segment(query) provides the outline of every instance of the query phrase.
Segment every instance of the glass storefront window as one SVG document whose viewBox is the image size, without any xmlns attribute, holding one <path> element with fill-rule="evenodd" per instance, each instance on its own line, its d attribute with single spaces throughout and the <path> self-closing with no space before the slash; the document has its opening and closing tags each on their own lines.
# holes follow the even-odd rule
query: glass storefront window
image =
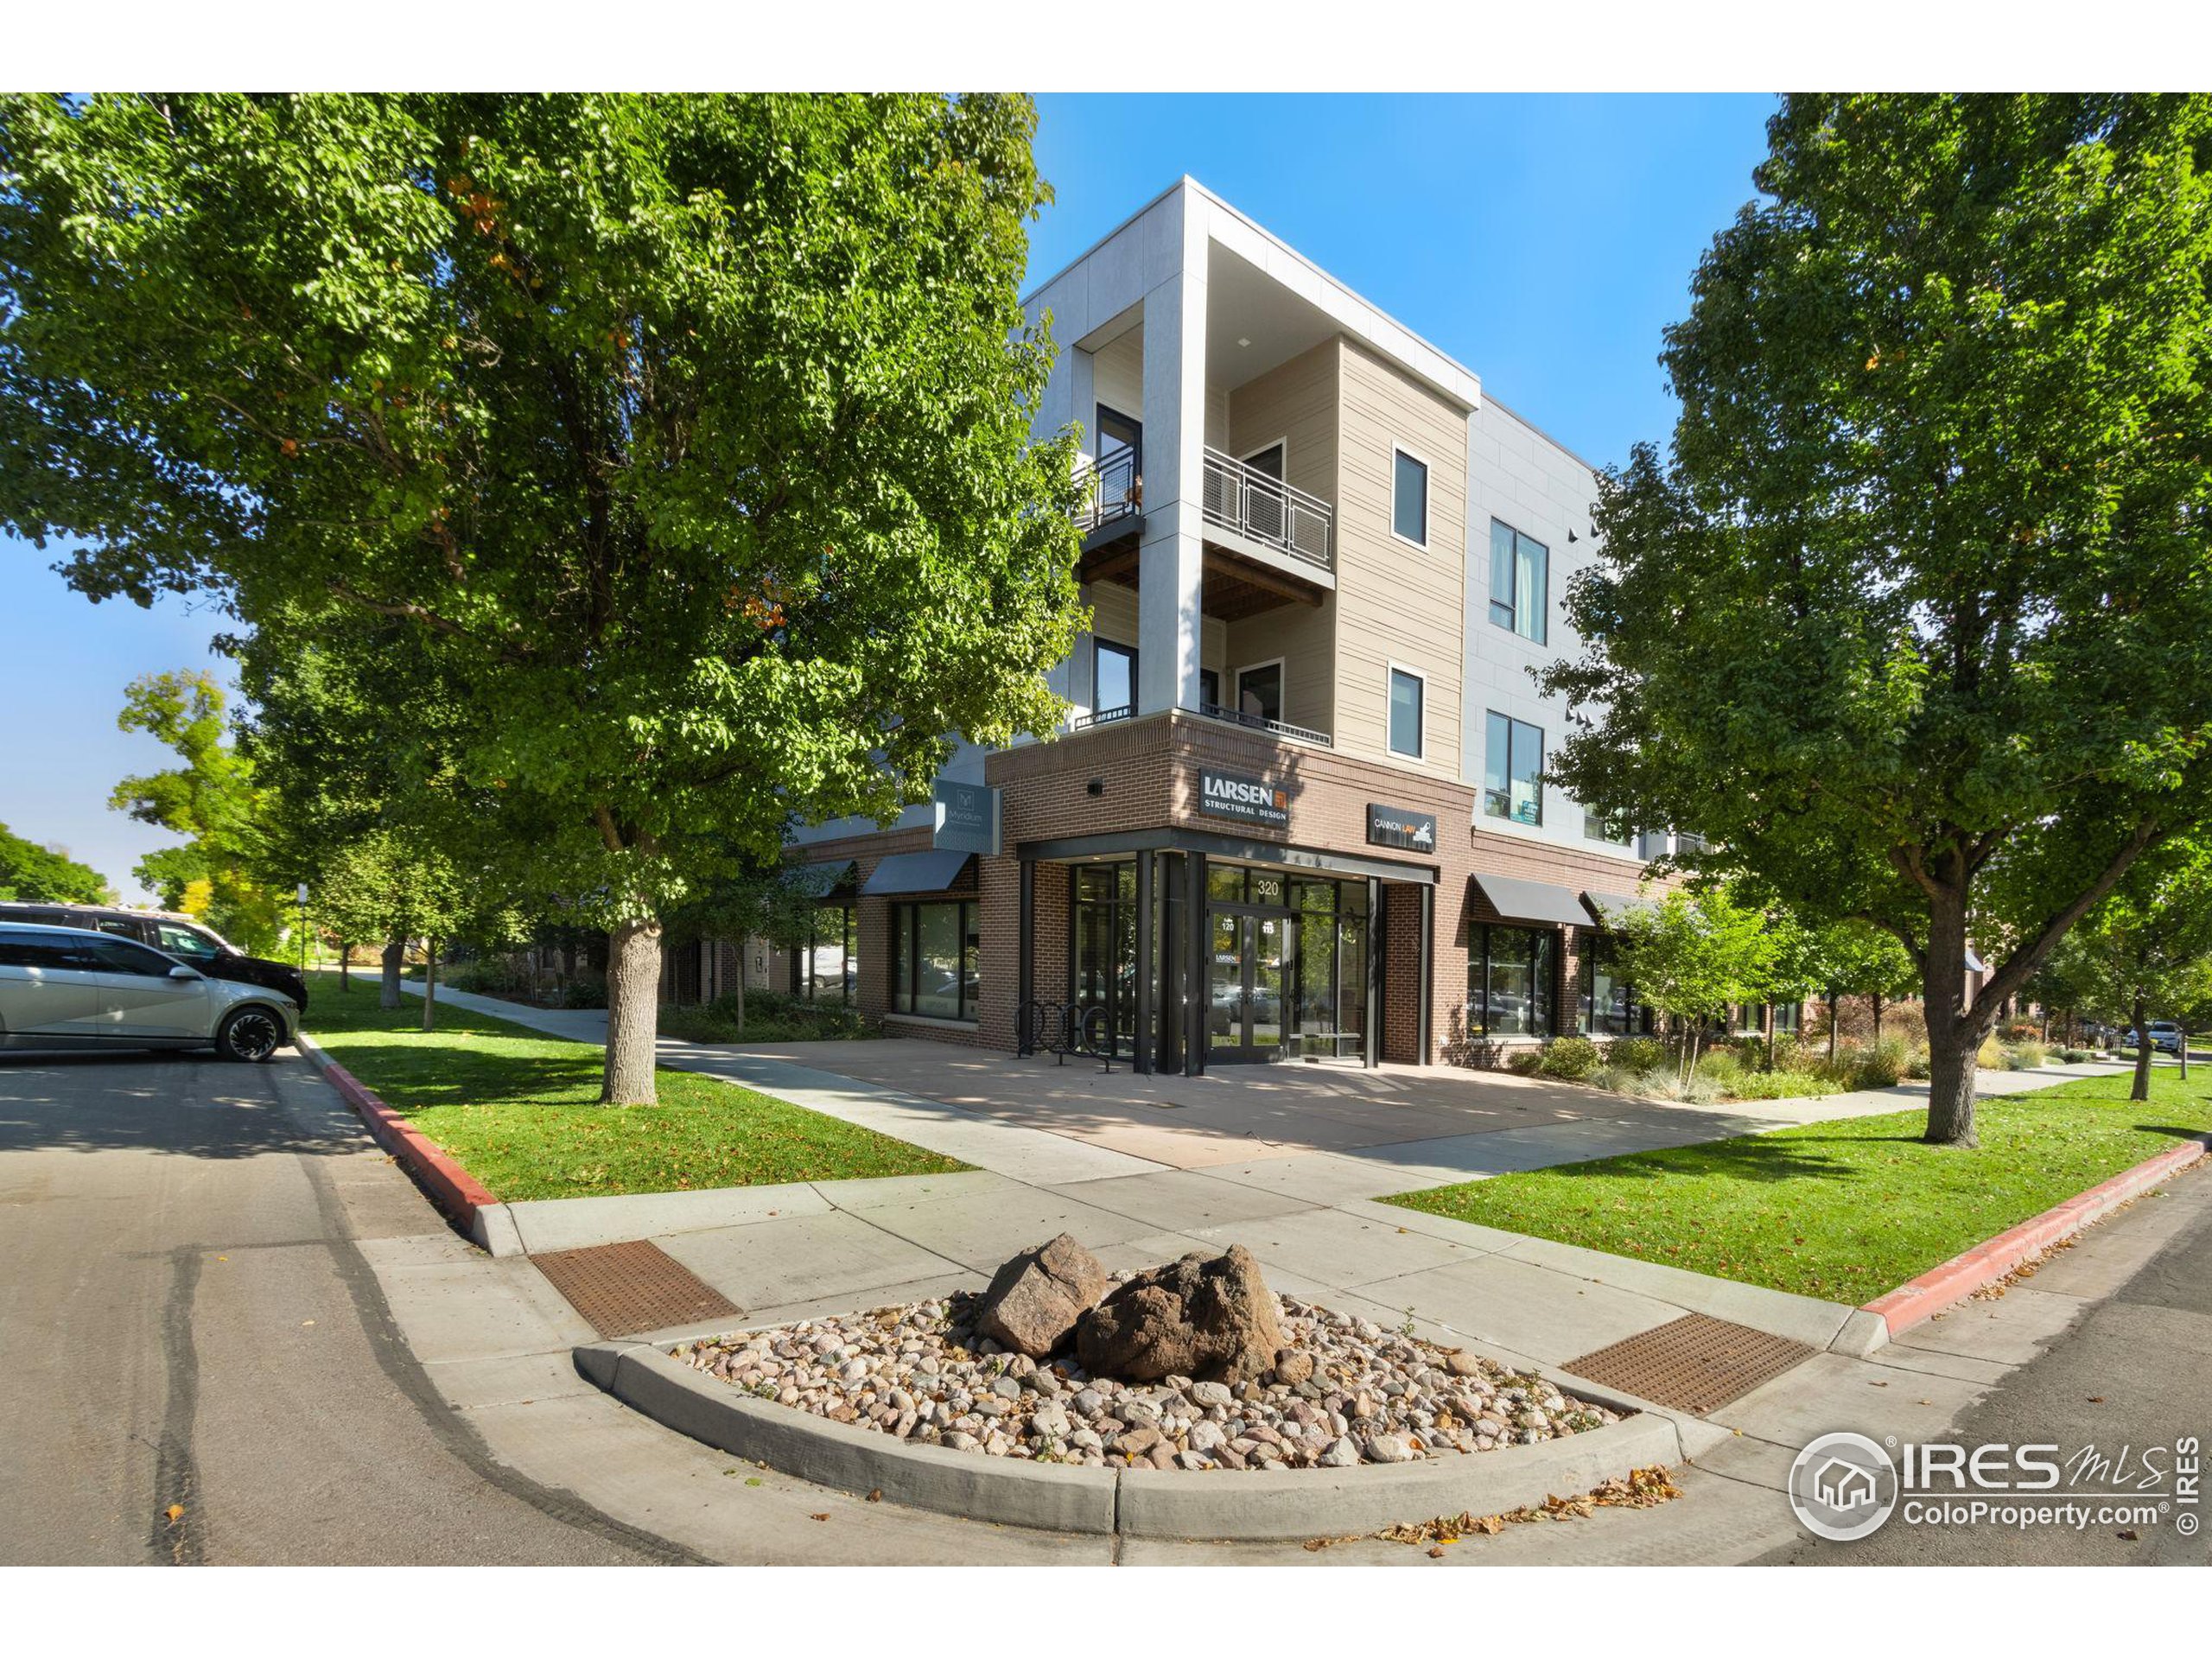
<svg viewBox="0 0 2212 1659">
<path fill-rule="evenodd" d="M 1469 960 L 1468 1025 L 1471 1036 L 1548 1038 L 1555 1033 L 1554 1006 L 1559 935 L 1557 931 L 1476 925 Z"/>
<path fill-rule="evenodd" d="M 794 956 L 795 991 L 800 997 L 810 1001 L 852 1002 L 856 982 L 857 959 L 854 946 L 854 911 L 849 905 L 817 906 L 813 913 L 807 945 Z"/>
<path fill-rule="evenodd" d="M 932 1018 L 969 1021 L 976 1020 L 979 999 L 977 906 L 971 901 L 899 904 L 893 906 L 893 1011 Z"/>
<path fill-rule="evenodd" d="M 1245 870 L 1241 867 L 1210 862 L 1205 872 L 1207 893 L 1210 899 L 1231 902 L 1243 902 L 1245 899 Z"/>
<path fill-rule="evenodd" d="M 1601 933 L 1591 938 L 1582 957 L 1582 1024 L 1585 1033 L 1592 1036 L 1649 1034 L 1653 1025 L 1650 1011 L 1636 1001 L 1630 983 L 1614 970 L 1611 941 Z"/>
<path fill-rule="evenodd" d="M 1074 874 L 1074 1004 L 1084 1015 L 1093 1007 L 1106 1007 L 1117 1053 L 1133 1046 L 1135 1034 L 1137 912 L 1135 904 L 1135 868 L 1134 861 L 1078 866 Z"/>
</svg>

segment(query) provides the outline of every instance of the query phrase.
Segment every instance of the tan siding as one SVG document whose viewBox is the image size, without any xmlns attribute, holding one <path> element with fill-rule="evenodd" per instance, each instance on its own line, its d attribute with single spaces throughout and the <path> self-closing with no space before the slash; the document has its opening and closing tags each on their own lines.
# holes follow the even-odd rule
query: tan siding
<svg viewBox="0 0 2212 1659">
<path fill-rule="evenodd" d="M 1286 482 L 1328 502 L 1337 489 L 1340 345 L 1332 339 L 1234 390 L 1229 396 L 1230 450 L 1240 457 L 1280 439 L 1286 443 Z M 1326 732 L 1335 729 L 1337 608 L 1332 596 L 1319 607 L 1285 605 L 1230 627 L 1227 652 L 1233 668 L 1282 657 L 1285 660 L 1284 718 L 1293 723 Z"/>
<path fill-rule="evenodd" d="M 1143 332 L 1141 328 L 1126 333 L 1095 353 L 1093 362 L 1093 396 L 1096 403 L 1104 404 L 1133 419 L 1142 421 Z M 1076 410 L 1075 416 L 1084 429 L 1087 446 L 1094 441 L 1096 425 L 1096 409 Z"/>
<path fill-rule="evenodd" d="M 1408 764 L 1388 751 L 1388 665 L 1396 663 L 1422 674 L 1426 679 L 1424 753 L 1426 767 L 1456 778 L 1461 754 L 1466 435 L 1465 416 L 1456 408 L 1351 341 L 1342 342 L 1336 537 L 1338 564 L 1335 734 L 1338 747 L 1352 754 Z M 1426 550 L 1411 546 L 1391 534 L 1393 451 L 1402 446 L 1428 464 L 1428 537 Z"/>
</svg>

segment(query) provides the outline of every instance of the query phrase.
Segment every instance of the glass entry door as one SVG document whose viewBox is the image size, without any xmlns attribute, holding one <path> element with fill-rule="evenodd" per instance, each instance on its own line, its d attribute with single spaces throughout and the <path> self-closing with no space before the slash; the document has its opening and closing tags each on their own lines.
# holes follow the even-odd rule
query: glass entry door
<svg viewBox="0 0 2212 1659">
<path fill-rule="evenodd" d="M 1215 909 L 1209 912 L 1208 1059 L 1214 1062 L 1265 1061 L 1282 1058 L 1286 1050 L 1286 988 L 1292 977 L 1294 923 L 1289 912 Z"/>
</svg>

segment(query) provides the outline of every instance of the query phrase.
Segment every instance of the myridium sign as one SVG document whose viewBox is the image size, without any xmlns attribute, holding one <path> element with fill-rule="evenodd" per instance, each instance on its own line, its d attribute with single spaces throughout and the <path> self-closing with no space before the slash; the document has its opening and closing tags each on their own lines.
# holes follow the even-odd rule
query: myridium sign
<svg viewBox="0 0 2212 1659">
<path fill-rule="evenodd" d="M 1200 789 L 1199 809 L 1202 813 L 1287 830 L 1290 822 L 1288 791 L 1256 778 L 1201 770 L 1198 774 Z"/>
<path fill-rule="evenodd" d="M 995 856 L 1001 851 L 1001 791 L 990 786 L 940 780 L 933 786 L 934 824 L 932 847 Z"/>
</svg>

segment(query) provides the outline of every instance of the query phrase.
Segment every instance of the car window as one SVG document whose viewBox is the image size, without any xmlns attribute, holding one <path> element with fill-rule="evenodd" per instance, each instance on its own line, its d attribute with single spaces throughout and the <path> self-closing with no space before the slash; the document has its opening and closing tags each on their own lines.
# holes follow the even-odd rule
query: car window
<svg viewBox="0 0 2212 1659">
<path fill-rule="evenodd" d="M 166 976 L 175 964 L 168 958 L 144 946 L 119 938 L 103 938 L 90 946 L 97 957 L 100 970 L 155 977 Z"/>
<path fill-rule="evenodd" d="M 213 960 L 222 953 L 219 945 L 210 938 L 190 929 L 168 923 L 156 924 L 156 942 L 162 950 L 174 955 L 194 960 Z"/>
<path fill-rule="evenodd" d="M 64 934 L 0 933 L 0 964 L 41 969 L 50 971 L 60 969 L 89 969 L 97 966 L 92 952 L 96 942 Z"/>
<path fill-rule="evenodd" d="M 130 919 L 118 918 L 104 918 L 98 919 L 94 925 L 98 931 L 136 940 L 139 936 L 137 925 Z"/>
</svg>

